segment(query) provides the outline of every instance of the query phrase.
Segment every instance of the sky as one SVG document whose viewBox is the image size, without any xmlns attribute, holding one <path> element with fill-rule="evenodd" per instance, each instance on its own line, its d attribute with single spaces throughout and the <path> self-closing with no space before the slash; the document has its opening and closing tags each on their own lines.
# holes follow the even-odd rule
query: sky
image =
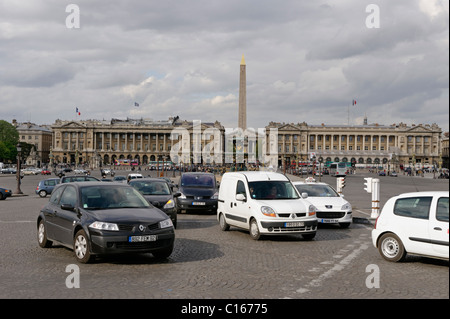
<svg viewBox="0 0 450 319">
<path fill-rule="evenodd" d="M 247 75 L 247 127 L 262 128 L 271 122 L 337 125 L 361 125 L 366 115 L 369 123 L 388 125 L 402 122 L 408 125 L 437 123 L 445 133 L 449 129 L 449 2 L 445 0 L 193 0 L 70 0 L 0 0 L 0 120 L 30 121 L 39 124 L 53 124 L 57 119 L 68 120 L 146 118 L 162 120 L 177 116 L 182 119 L 209 122 L 218 121 L 227 128 L 238 127 L 239 75 L 241 57 L 245 55 Z"/>
</svg>

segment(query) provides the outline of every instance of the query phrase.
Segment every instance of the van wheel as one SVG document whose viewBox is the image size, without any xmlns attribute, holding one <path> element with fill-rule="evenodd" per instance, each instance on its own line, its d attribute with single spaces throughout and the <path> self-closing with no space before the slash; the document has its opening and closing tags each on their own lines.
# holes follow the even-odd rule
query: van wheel
<svg viewBox="0 0 450 319">
<path fill-rule="evenodd" d="M 228 225 L 225 219 L 225 217 L 223 213 L 222 212 L 219 216 L 219 221 L 220 227 L 222 231 L 228 231 L 230 228 L 229 223 Z"/>
<path fill-rule="evenodd" d="M 250 222 L 250 234 L 251 238 L 255 240 L 259 240 L 261 236 L 257 222 L 253 217 Z"/>
<path fill-rule="evenodd" d="M 381 255 L 385 260 L 395 262 L 403 261 L 406 255 L 406 251 L 399 237 L 392 233 L 385 233 L 379 240 L 378 245 L 378 249 Z"/>
</svg>

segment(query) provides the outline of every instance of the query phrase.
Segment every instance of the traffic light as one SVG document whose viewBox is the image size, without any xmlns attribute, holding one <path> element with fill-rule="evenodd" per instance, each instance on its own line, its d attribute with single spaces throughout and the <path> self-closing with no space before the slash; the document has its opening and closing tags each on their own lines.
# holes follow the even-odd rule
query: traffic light
<svg viewBox="0 0 450 319">
<path fill-rule="evenodd" d="M 340 177 L 339 179 L 338 177 L 338 188 L 342 190 L 345 186 L 345 179 L 344 177 Z"/>
<path fill-rule="evenodd" d="M 365 189 L 368 193 L 372 193 L 372 178 L 363 178 L 367 181 L 364 184 L 364 191 Z"/>
</svg>

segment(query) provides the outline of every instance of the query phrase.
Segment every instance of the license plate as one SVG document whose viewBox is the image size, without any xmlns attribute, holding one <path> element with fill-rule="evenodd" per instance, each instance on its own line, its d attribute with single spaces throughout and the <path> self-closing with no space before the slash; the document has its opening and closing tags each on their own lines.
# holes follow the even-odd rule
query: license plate
<svg viewBox="0 0 450 319">
<path fill-rule="evenodd" d="M 206 203 L 204 202 L 192 202 L 192 205 L 204 206 Z"/>
<path fill-rule="evenodd" d="M 321 223 L 338 223 L 338 220 L 336 219 L 321 219 Z"/>
<path fill-rule="evenodd" d="M 290 227 L 302 227 L 304 226 L 304 222 L 286 222 L 285 225 L 285 227 L 289 228 Z"/>
<path fill-rule="evenodd" d="M 157 235 L 147 235 L 143 236 L 130 236 L 129 238 L 129 242 L 149 242 L 156 241 L 157 239 Z"/>
</svg>

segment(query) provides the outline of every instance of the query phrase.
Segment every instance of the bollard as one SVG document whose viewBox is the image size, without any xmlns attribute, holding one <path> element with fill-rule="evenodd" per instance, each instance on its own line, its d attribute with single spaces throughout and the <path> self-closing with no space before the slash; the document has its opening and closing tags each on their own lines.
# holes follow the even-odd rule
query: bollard
<svg viewBox="0 0 450 319">
<path fill-rule="evenodd" d="M 371 180 L 372 184 L 371 191 L 372 189 L 372 209 L 371 218 L 374 219 L 378 218 L 378 217 L 380 213 L 380 180 L 376 178 L 375 178 Z"/>
</svg>

